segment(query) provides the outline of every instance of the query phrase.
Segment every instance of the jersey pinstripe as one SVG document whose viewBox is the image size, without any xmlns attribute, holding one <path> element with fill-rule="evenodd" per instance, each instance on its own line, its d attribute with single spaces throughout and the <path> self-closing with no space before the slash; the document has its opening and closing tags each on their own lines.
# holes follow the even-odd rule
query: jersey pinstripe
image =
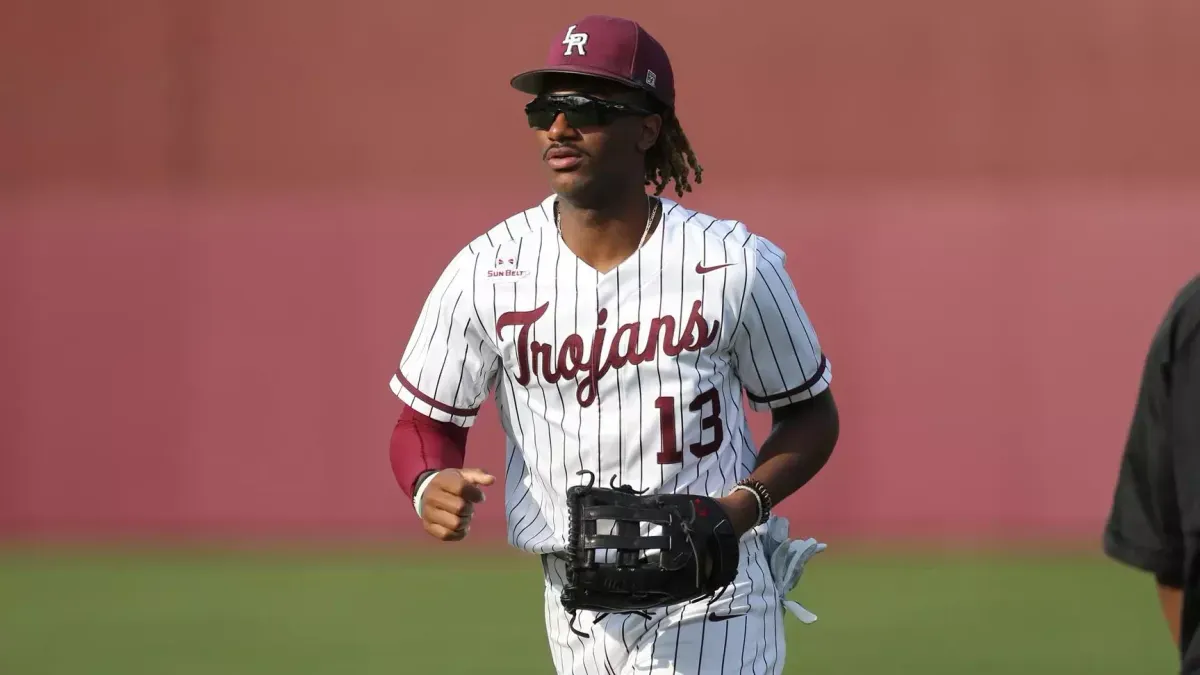
<svg viewBox="0 0 1200 675">
<path fill-rule="evenodd" d="M 642 248 L 612 271 L 601 274 L 576 257 L 561 239 L 551 217 L 554 196 L 489 230 L 456 255 L 430 292 L 390 385 L 395 394 L 419 413 L 469 427 L 487 396 L 494 392 L 506 438 L 505 499 L 510 544 L 538 554 L 564 550 L 566 533 L 565 490 L 587 480 L 579 471 L 593 471 L 598 483 L 628 485 L 638 490 L 723 495 L 751 470 L 757 450 L 748 428 L 742 393 L 752 409 L 765 410 L 812 397 L 828 388 L 832 371 L 786 269 L 784 252 L 737 221 L 720 220 L 663 198 L 661 223 Z"/>
</svg>

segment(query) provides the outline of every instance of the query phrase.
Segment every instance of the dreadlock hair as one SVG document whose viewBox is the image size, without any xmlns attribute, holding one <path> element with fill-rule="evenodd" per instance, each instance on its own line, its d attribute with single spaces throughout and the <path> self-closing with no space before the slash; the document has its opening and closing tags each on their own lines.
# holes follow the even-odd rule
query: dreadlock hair
<svg viewBox="0 0 1200 675">
<path fill-rule="evenodd" d="M 674 181 L 676 194 L 680 197 L 692 190 L 690 174 L 695 173 L 695 183 L 701 183 L 703 168 L 699 163 L 687 137 L 673 111 L 668 110 L 663 112 L 663 125 L 658 139 L 645 155 L 645 167 L 646 171 L 645 184 L 655 186 L 655 196 L 662 194 L 669 182 Z"/>
</svg>

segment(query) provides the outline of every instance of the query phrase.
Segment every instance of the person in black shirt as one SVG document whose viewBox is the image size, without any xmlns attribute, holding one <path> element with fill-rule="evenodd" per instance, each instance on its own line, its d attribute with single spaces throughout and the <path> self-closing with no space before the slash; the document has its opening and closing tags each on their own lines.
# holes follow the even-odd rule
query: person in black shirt
<svg viewBox="0 0 1200 675">
<path fill-rule="evenodd" d="M 1200 673 L 1200 524 L 1200 276 L 1196 277 L 1179 292 L 1154 336 L 1144 366 L 1140 388 L 1103 541 L 1104 552 L 1113 559 L 1153 574 L 1158 584 L 1158 595 L 1169 626 L 1180 651 L 1181 674 Z"/>
</svg>

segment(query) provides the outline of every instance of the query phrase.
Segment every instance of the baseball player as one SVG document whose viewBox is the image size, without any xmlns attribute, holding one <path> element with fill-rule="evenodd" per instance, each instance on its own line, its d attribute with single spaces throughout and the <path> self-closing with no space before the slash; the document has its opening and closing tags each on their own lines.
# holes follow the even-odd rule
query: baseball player
<svg viewBox="0 0 1200 675">
<path fill-rule="evenodd" d="M 555 34 L 546 66 L 515 76 L 511 86 L 532 97 L 525 109 L 538 153 L 548 172 L 553 194 L 488 230 L 455 256 L 431 290 L 390 385 L 404 405 L 390 444 L 394 472 L 429 534 L 442 541 L 459 541 L 469 533 L 472 515 L 497 477 L 479 468 L 464 468 L 466 436 L 484 399 L 493 392 L 507 439 L 503 484 L 510 545 L 540 556 L 545 574 L 545 619 L 553 662 L 559 674 L 664 673 L 782 673 L 784 659 L 783 600 L 807 557 L 824 546 L 788 540 L 770 509 L 809 481 L 826 463 L 838 438 L 838 415 L 830 388 L 831 368 L 785 268 L 783 251 L 736 220 L 716 219 L 661 196 L 670 182 L 680 198 L 702 171 L 676 116 L 673 71 L 664 48 L 635 21 L 590 15 Z M 737 539 L 737 573 L 732 583 L 712 597 L 632 613 L 570 612 L 562 602 L 573 529 L 566 508 L 568 488 L 591 480 L 642 494 L 690 494 L 715 499 Z M 750 438 L 743 393 L 752 409 L 772 412 L 773 430 L 760 446 Z"/>
</svg>

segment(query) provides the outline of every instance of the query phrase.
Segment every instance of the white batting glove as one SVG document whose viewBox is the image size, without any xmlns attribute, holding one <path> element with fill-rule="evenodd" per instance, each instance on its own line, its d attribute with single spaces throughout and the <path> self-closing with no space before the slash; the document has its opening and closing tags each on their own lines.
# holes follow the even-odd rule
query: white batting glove
<svg viewBox="0 0 1200 675">
<path fill-rule="evenodd" d="M 787 519 L 782 517 L 772 516 L 765 533 L 765 546 L 768 557 L 769 568 L 779 593 L 780 601 L 789 612 L 805 624 L 812 624 L 818 617 L 796 602 L 786 599 L 786 594 L 797 585 L 802 575 L 805 564 L 814 556 L 827 548 L 826 544 L 811 538 L 799 541 L 788 538 L 790 524 Z"/>
</svg>

